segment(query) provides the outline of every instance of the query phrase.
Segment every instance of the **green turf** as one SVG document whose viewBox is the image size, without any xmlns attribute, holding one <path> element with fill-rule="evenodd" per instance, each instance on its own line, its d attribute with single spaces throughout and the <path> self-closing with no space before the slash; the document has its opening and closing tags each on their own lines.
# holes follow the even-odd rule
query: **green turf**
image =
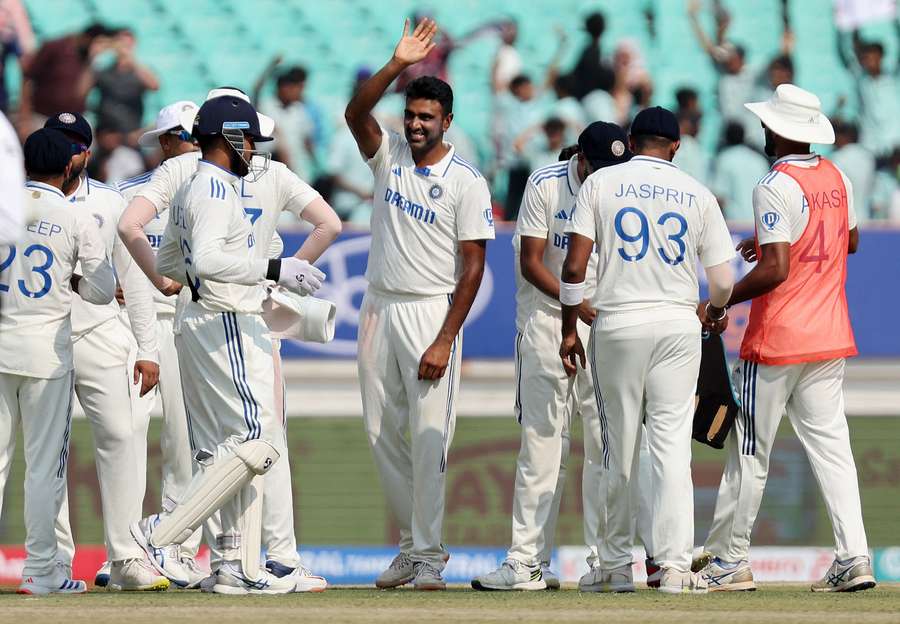
<svg viewBox="0 0 900 624">
<path fill-rule="evenodd" d="M 892 585 L 854 594 L 811 594 L 805 585 L 766 585 L 754 593 L 712 594 L 704 596 L 668 596 L 645 589 L 629 595 L 584 594 L 570 589 L 556 592 L 488 593 L 454 588 L 442 593 L 421 593 L 410 590 L 331 589 L 322 594 L 252 597 L 230 597 L 171 591 L 164 594 L 112 594 L 98 591 L 86 595 L 36 598 L 0 594 L 0 621 L 33 624 L 48 622 L 84 623 L 126 622 L 130 624 L 177 622 L 245 623 L 250 622 L 409 622 L 432 621 L 440 624 L 490 622 L 542 623 L 555 622 L 637 622 L 742 623 L 846 622 L 863 624 L 900 621 L 900 586 Z"/>
</svg>

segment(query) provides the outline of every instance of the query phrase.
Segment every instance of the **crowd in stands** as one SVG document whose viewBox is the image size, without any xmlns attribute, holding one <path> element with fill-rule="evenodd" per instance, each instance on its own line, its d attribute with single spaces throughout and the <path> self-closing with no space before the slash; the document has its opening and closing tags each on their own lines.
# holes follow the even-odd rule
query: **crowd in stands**
<svg viewBox="0 0 900 624">
<path fill-rule="evenodd" d="M 613 121 L 627 128 L 635 112 L 655 102 L 673 108 L 678 116 L 683 140 L 674 162 L 716 192 L 727 219 L 746 223 L 752 218 L 751 190 L 769 168 L 758 120 L 743 107 L 744 102 L 765 100 L 781 83 L 794 82 L 795 37 L 785 13 L 780 51 L 761 67 L 748 62 L 748 51 L 730 37 L 731 16 L 719 0 L 712 0 L 714 33 L 704 31 L 701 0 L 687 0 L 686 9 L 695 40 L 709 57 L 716 71 L 717 147 L 699 139 L 706 116 L 697 89 L 685 83 L 670 93 L 657 92 L 639 39 L 626 37 L 606 46 L 607 15 L 595 11 L 584 18 L 585 44 L 568 68 L 561 65 L 568 45 L 582 33 L 555 32 L 556 49 L 540 76 L 520 53 L 515 19 L 487 21 L 463 34 L 441 32 L 431 56 L 397 81 L 395 99 L 387 98 L 376 112 L 382 125 L 399 129 L 402 124 L 402 89 L 409 80 L 424 73 L 451 80 L 449 61 L 454 53 L 474 41 L 492 37 L 498 43 L 487 81 L 493 97 L 489 122 L 478 142 L 455 123 L 447 137 L 465 159 L 476 162 L 490 179 L 497 220 L 515 220 L 529 172 L 551 162 L 593 120 Z M 21 65 L 22 82 L 17 101 L 10 103 L 5 80 L 0 81 L 0 102 L 24 137 L 54 111 L 67 110 L 92 113 L 96 128 L 92 175 L 111 184 L 155 165 L 160 155 L 138 149 L 137 140 L 142 124 L 154 115 L 144 110 L 144 94 L 158 88 L 161 79 L 135 56 L 135 35 L 131 30 L 95 24 L 77 33 L 37 43 L 20 0 L 0 0 L 0 71 L 13 58 Z M 852 181 L 859 221 L 900 221 L 900 60 L 885 59 L 885 42 L 864 39 L 857 29 L 838 33 L 839 56 L 854 79 L 853 108 L 841 97 L 831 115 L 838 141 L 828 153 Z M 277 135 L 272 155 L 318 188 L 348 223 L 367 224 L 373 180 L 339 112 L 307 95 L 306 83 L 317 62 L 310 58 L 306 67 L 286 64 L 276 56 L 257 79 L 251 95 L 261 111 L 275 119 Z M 378 68 L 359 65 L 352 89 Z"/>
</svg>

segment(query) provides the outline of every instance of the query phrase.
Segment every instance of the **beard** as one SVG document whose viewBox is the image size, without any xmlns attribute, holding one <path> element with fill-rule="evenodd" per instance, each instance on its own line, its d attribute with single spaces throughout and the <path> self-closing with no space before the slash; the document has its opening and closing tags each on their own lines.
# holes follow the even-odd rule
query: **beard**
<svg viewBox="0 0 900 624">
<path fill-rule="evenodd" d="M 85 163 L 75 166 L 73 166 L 69 173 L 64 180 L 64 186 L 68 186 L 78 179 L 79 177 L 85 169 Z"/>
<path fill-rule="evenodd" d="M 230 157 L 230 169 L 236 175 L 241 178 L 245 177 L 249 172 L 249 166 L 237 152 L 233 148 Z"/>
<path fill-rule="evenodd" d="M 774 136 L 774 133 L 767 129 L 765 132 L 765 141 L 764 152 L 768 157 L 773 158 L 776 156 Z"/>
</svg>

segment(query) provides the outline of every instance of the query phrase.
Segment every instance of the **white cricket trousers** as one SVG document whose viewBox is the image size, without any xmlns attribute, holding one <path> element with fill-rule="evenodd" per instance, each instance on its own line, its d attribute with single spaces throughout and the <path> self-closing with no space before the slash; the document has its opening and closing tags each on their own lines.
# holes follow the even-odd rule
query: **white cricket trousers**
<svg viewBox="0 0 900 624">
<path fill-rule="evenodd" d="M 660 567 L 681 571 L 690 570 L 693 542 L 693 490 L 690 465 L 694 396 L 699 369 L 701 347 L 699 322 L 694 319 L 644 324 L 610 330 L 595 321 L 590 352 L 601 422 L 604 466 L 607 472 L 604 506 L 606 521 L 602 527 L 599 551 L 600 567 L 607 570 L 631 564 L 637 499 L 632 492 L 638 481 L 638 464 L 642 419 L 645 424 L 651 464 L 651 531 L 652 555 Z"/>
<path fill-rule="evenodd" d="M 22 427 L 26 467 L 24 489 L 24 510 L 26 533 L 26 558 L 22 577 L 48 575 L 53 573 L 57 560 L 67 556 L 58 552 L 56 521 L 65 500 L 68 447 L 73 397 L 73 372 L 53 379 L 44 379 L 0 373 L 0 476 L 0 508 L 14 455 L 18 426 Z"/>
<path fill-rule="evenodd" d="M 804 449 L 823 496 L 834 534 L 836 558 L 842 560 L 869 554 L 862 516 L 857 474 L 850 443 L 842 389 L 845 366 L 844 358 L 824 361 L 780 366 L 772 366 L 739 360 L 734 371 L 734 386 L 741 389 L 742 409 L 727 440 L 728 457 L 719 490 L 713 522 L 706 545 L 707 550 L 725 561 L 734 562 L 748 559 L 752 528 L 756 519 L 767 478 L 770 457 L 782 415 L 786 413 Z"/>
<path fill-rule="evenodd" d="M 262 439 L 274 444 L 283 433 L 275 416 L 273 387 L 274 371 L 271 336 L 260 315 L 228 312 L 210 312 L 195 303 L 189 303 L 185 309 L 176 343 L 182 380 L 191 448 L 212 454 L 206 464 L 232 455 L 237 446 L 249 440 Z M 220 508 L 221 532 L 217 537 L 223 561 L 239 560 L 241 501 L 250 501 L 249 484 L 239 494 Z"/>
<path fill-rule="evenodd" d="M 441 540 L 444 511 L 447 455 L 455 427 L 455 397 L 458 392 L 462 342 L 462 332 L 453 342 L 448 366 L 443 377 L 436 381 L 418 380 L 419 360 L 436 337 L 450 306 L 450 296 L 416 297 L 383 293 L 369 287 L 361 307 L 358 340 L 358 368 L 366 431 L 390 509 L 400 528 L 400 549 L 416 561 L 427 561 L 442 571 L 444 551 Z"/>
<path fill-rule="evenodd" d="M 114 317 L 73 341 L 75 376 L 75 393 L 91 426 L 94 440 L 95 460 L 101 496 L 101 505 L 108 561 L 115 561 L 144 557 L 143 552 L 130 535 L 130 524 L 141 518 L 146 484 L 146 442 L 149 423 L 149 413 L 138 399 L 139 385 L 133 385 L 133 368 L 137 349 L 134 337 L 118 317 Z M 74 545 L 65 543 L 71 536 L 67 517 L 60 516 L 61 549 L 74 551 Z M 70 565 L 71 560 L 63 562 Z"/>
</svg>

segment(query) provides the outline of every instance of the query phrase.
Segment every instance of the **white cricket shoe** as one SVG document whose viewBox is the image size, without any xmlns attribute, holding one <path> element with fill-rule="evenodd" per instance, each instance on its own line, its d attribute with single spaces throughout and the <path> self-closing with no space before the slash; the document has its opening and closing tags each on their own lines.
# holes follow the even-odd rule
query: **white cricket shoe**
<svg viewBox="0 0 900 624">
<path fill-rule="evenodd" d="M 111 565 L 109 561 L 104 561 L 102 565 L 95 574 L 94 583 L 95 587 L 106 587 L 109 583 Z"/>
<path fill-rule="evenodd" d="M 528 565 L 513 559 L 506 559 L 497 570 L 475 578 L 471 582 L 471 586 L 477 590 L 523 590 L 528 591 L 547 589 L 547 584 L 543 576 L 541 565 Z"/>
<path fill-rule="evenodd" d="M 813 584 L 810 589 L 814 592 L 854 592 L 874 588 L 876 583 L 868 556 L 860 556 L 842 562 L 838 560 L 834 561 L 822 580 Z"/>
<path fill-rule="evenodd" d="M 663 593 L 674 594 L 703 594 L 707 593 L 707 582 L 699 573 L 695 573 L 688 571 L 679 571 L 669 568 L 663 568 L 660 582 L 659 591 Z"/>
<path fill-rule="evenodd" d="M 213 593 L 236 595 L 251 594 L 285 594 L 293 592 L 296 586 L 296 580 L 289 576 L 280 578 L 263 569 L 258 570 L 258 576 L 252 579 L 245 576 L 238 562 L 224 562 L 217 572 L 216 577 L 216 582 L 212 589 Z"/>
<path fill-rule="evenodd" d="M 446 584 L 441 575 L 441 572 L 435 566 L 428 562 L 417 562 L 415 565 L 416 573 L 412 582 L 414 589 L 418 590 L 431 591 L 446 590 Z"/>
<path fill-rule="evenodd" d="M 111 562 L 110 579 L 107 589 L 119 591 L 163 591 L 169 589 L 170 581 L 164 575 L 160 575 L 156 569 L 147 559 L 131 559 Z"/>
<path fill-rule="evenodd" d="M 416 574 L 415 565 L 407 552 L 400 552 L 392 561 L 388 568 L 379 575 L 375 582 L 376 587 L 380 589 L 394 588 L 410 582 L 414 579 Z"/>
<path fill-rule="evenodd" d="M 180 554 L 180 562 L 185 570 L 189 582 L 183 589 L 197 589 L 201 587 L 202 582 L 211 575 L 200 566 L 193 557 L 182 554 Z"/>
<path fill-rule="evenodd" d="M 151 544 L 153 528 L 160 522 L 159 514 L 154 514 L 131 524 L 130 531 L 135 541 L 147 555 L 149 563 L 162 575 L 171 581 L 176 587 L 183 588 L 190 584 L 193 577 L 181 562 L 179 555 L 179 549 L 177 545 L 170 545 L 166 547 L 158 548 Z"/>
<path fill-rule="evenodd" d="M 630 564 L 610 570 L 604 570 L 596 566 L 579 580 L 579 589 L 584 592 L 615 593 L 630 593 L 636 591 L 633 580 L 632 566 Z"/>
<path fill-rule="evenodd" d="M 561 586 L 559 577 L 555 572 L 551 570 L 549 564 L 541 563 L 541 569 L 543 578 L 546 584 L 546 588 L 550 590 L 559 590 Z"/>
<path fill-rule="evenodd" d="M 713 557 L 709 562 L 699 573 L 705 581 L 710 592 L 725 591 L 755 591 L 756 587 L 749 562 L 745 560 L 732 564 L 724 562 L 717 557 Z"/>
<path fill-rule="evenodd" d="M 272 574 L 280 578 L 292 577 L 296 582 L 295 591 L 299 593 L 310 592 L 314 593 L 319 592 L 323 592 L 327 587 L 327 582 L 325 578 L 315 575 L 308 569 L 301 565 L 294 568 L 289 567 L 273 560 L 266 561 L 266 569 Z"/>
<path fill-rule="evenodd" d="M 16 594 L 35 595 L 60 594 L 78 594 L 87 592 L 87 585 L 85 581 L 71 579 L 66 566 L 58 562 L 53 572 L 49 575 L 35 576 L 30 576 L 24 579 L 17 590 Z"/>
</svg>

